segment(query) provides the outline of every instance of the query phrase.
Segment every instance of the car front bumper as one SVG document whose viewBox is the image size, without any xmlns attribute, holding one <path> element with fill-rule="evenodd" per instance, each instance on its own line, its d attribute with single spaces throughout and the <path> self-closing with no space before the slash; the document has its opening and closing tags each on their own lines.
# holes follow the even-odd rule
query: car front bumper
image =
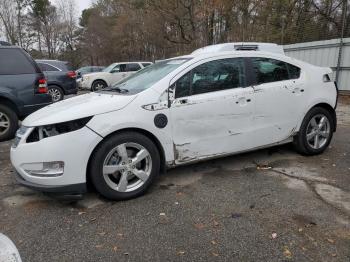
<svg viewBox="0 0 350 262">
<path fill-rule="evenodd" d="M 45 138 L 37 142 L 27 143 L 26 140 L 34 128 L 29 128 L 24 134 L 16 138 L 19 141 L 17 147 L 11 147 L 11 162 L 16 171 L 16 178 L 19 183 L 30 188 L 49 193 L 55 193 L 80 194 L 86 192 L 86 178 L 88 162 L 93 151 L 102 138 L 86 126 L 78 130 L 64 134 Z M 56 175 L 44 172 L 40 175 L 36 175 L 42 170 L 33 170 L 32 167 L 45 166 L 44 163 L 54 163 L 58 161 L 64 164 L 62 172 Z"/>
</svg>

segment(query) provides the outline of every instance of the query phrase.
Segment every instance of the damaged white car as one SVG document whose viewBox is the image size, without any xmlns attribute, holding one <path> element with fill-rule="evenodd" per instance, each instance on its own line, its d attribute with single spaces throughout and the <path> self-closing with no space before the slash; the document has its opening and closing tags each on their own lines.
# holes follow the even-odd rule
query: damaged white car
<svg viewBox="0 0 350 262">
<path fill-rule="evenodd" d="M 293 142 L 298 152 L 307 155 L 321 154 L 328 146 L 336 129 L 337 87 L 330 79 L 331 69 L 317 67 L 285 56 L 279 47 L 269 44 L 269 52 L 262 52 L 264 46 L 227 44 L 198 50 L 191 55 L 160 61 L 123 80 L 113 87 L 97 92 L 79 96 L 51 105 L 32 114 L 23 121 L 11 150 L 11 161 L 16 170 L 16 177 L 23 185 L 46 192 L 60 192 L 66 194 L 80 194 L 85 192 L 87 183 L 93 185 L 99 193 L 109 199 L 118 200 L 130 199 L 144 194 L 160 173 L 168 168 L 212 158 L 230 155 L 275 145 Z"/>
</svg>

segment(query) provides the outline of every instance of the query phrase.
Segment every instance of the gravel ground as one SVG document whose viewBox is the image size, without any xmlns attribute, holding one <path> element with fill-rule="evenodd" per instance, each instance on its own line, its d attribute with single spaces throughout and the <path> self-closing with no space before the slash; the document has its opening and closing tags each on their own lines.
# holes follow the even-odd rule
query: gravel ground
<svg viewBox="0 0 350 262">
<path fill-rule="evenodd" d="M 0 231 L 10 237 L 16 244 L 24 261 L 230 261 L 350 261 L 350 106 L 350 99 L 343 97 L 338 108 L 339 125 L 330 148 L 322 156 L 304 157 L 297 154 L 290 145 L 224 158 L 170 170 L 164 174 L 146 195 L 140 198 L 124 202 L 108 202 L 92 192 L 87 194 L 83 200 L 73 203 L 63 202 L 19 186 L 13 177 L 9 156 L 10 142 L 0 144 Z"/>
</svg>

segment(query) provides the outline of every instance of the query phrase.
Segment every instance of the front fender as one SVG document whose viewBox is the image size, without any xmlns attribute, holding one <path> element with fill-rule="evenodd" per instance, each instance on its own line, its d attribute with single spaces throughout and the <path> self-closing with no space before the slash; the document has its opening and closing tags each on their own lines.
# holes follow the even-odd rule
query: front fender
<svg viewBox="0 0 350 262">
<path fill-rule="evenodd" d="M 87 125 L 91 129 L 102 137 L 104 138 L 113 133 L 124 130 L 129 129 L 137 129 L 145 131 L 152 134 L 153 136 L 157 138 L 163 148 L 166 162 L 174 161 L 174 155 L 173 144 L 171 134 L 171 127 L 170 122 L 166 127 L 161 129 L 156 127 L 154 124 L 154 116 L 160 113 L 165 114 L 169 118 L 167 110 L 161 111 L 149 111 L 141 109 L 131 115 L 124 110 L 115 111 L 95 116 Z"/>
</svg>

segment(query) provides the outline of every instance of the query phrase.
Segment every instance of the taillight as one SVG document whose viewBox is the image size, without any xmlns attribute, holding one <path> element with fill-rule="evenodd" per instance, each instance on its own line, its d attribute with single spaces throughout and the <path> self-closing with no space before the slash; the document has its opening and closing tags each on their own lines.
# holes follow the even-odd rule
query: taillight
<svg viewBox="0 0 350 262">
<path fill-rule="evenodd" d="M 67 76 L 71 78 L 76 78 L 77 75 L 75 71 L 69 71 L 68 73 L 67 71 Z"/>
<path fill-rule="evenodd" d="M 40 78 L 38 81 L 38 88 L 37 93 L 41 94 L 45 94 L 48 93 L 47 82 L 45 78 Z"/>
</svg>

